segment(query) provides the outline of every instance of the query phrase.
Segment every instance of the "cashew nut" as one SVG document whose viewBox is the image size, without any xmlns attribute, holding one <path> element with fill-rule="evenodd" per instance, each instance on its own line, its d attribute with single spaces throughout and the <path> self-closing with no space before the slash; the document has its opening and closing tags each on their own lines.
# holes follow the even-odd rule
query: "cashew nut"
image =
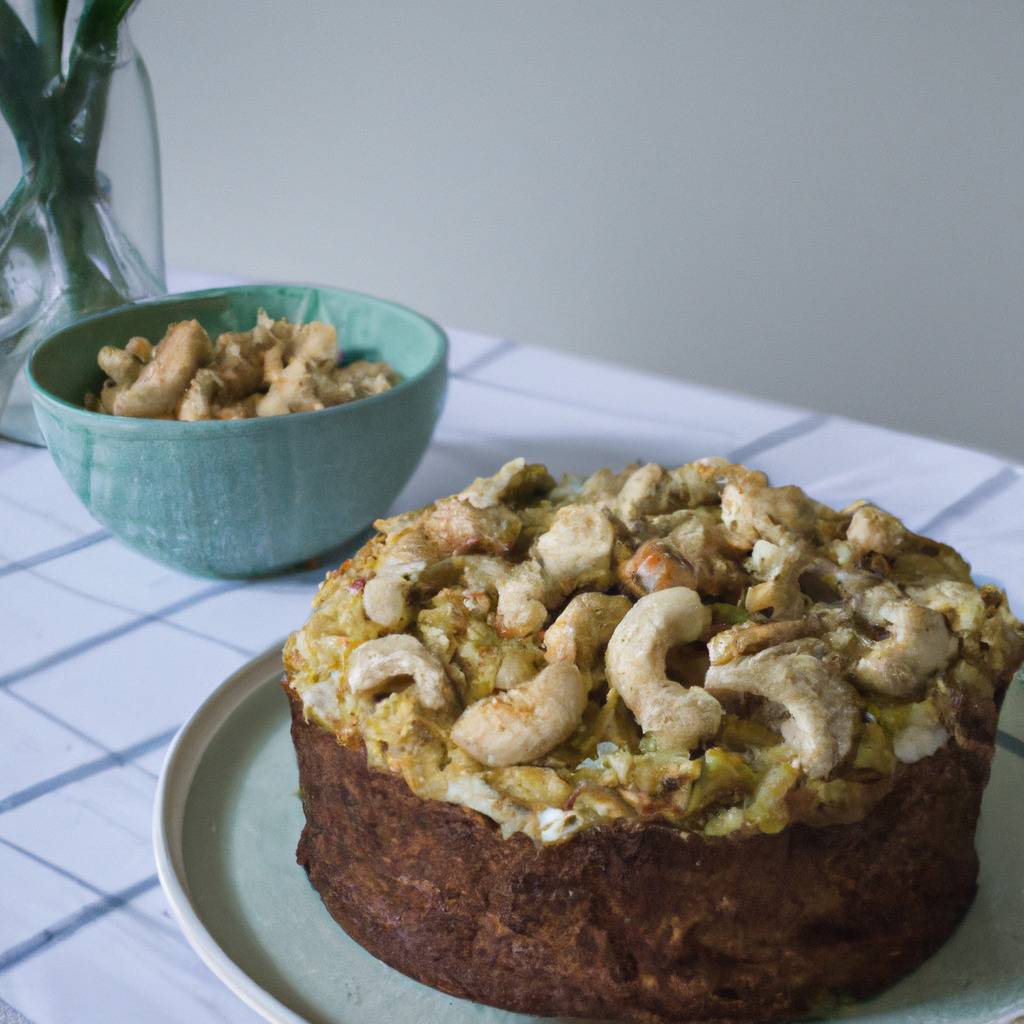
<svg viewBox="0 0 1024 1024">
<path fill-rule="evenodd" d="M 863 505 L 854 512 L 846 533 L 847 540 L 855 546 L 861 553 L 876 552 L 888 558 L 894 557 L 899 551 L 908 535 L 906 530 L 900 521 L 893 516 L 871 505 Z"/>
<path fill-rule="evenodd" d="M 778 488 L 762 486 L 751 480 L 736 480 L 729 482 L 723 489 L 721 499 L 723 523 L 750 548 L 761 537 L 780 544 L 791 536 L 811 538 L 816 530 L 819 506 L 798 488 L 792 485 Z"/>
<path fill-rule="evenodd" d="M 496 689 L 503 690 L 512 689 L 532 678 L 538 673 L 537 651 L 532 652 L 524 648 L 513 648 L 504 655 L 497 670 L 494 684 Z"/>
<path fill-rule="evenodd" d="M 359 360 L 341 367 L 330 365 L 315 369 L 313 373 L 313 386 L 319 400 L 326 406 L 333 406 L 382 393 L 390 389 L 395 382 L 395 375 L 387 363 Z"/>
<path fill-rule="evenodd" d="M 325 407 L 314 388 L 313 377 L 317 367 L 329 367 L 335 361 L 337 350 L 337 331 L 332 325 L 315 321 L 293 327 L 290 345 L 286 348 L 269 348 L 264 358 L 264 373 L 269 389 L 257 405 L 257 416 L 272 416 L 304 411 L 314 411 Z"/>
<path fill-rule="evenodd" d="M 742 551 L 732 544 L 727 532 L 718 524 L 705 522 L 696 515 L 689 515 L 678 523 L 666 539 L 677 554 L 694 569 L 695 588 L 701 593 L 717 595 L 738 595 L 744 583 L 744 575 L 736 560 Z"/>
<path fill-rule="evenodd" d="M 560 661 L 574 662 L 582 669 L 592 669 L 602 649 L 608 643 L 616 628 L 631 608 L 630 600 L 624 596 L 587 592 L 574 597 L 544 634 L 545 658 L 549 663 Z"/>
<path fill-rule="evenodd" d="M 147 350 L 135 343 L 142 342 L 148 345 L 144 338 L 133 338 L 123 350 L 112 346 L 103 346 L 97 356 L 97 362 L 109 379 L 105 381 L 100 394 L 98 406 L 101 411 L 112 414 L 117 396 L 128 389 L 136 380 L 151 354 L 151 347 Z"/>
<path fill-rule="evenodd" d="M 427 535 L 421 526 L 417 524 L 388 533 L 386 543 L 378 559 L 378 572 L 411 563 L 421 562 L 426 565 L 436 561 L 445 555 Z"/>
<path fill-rule="evenodd" d="M 886 630 L 887 636 L 871 643 L 870 651 L 861 658 L 853 668 L 854 677 L 864 686 L 879 693 L 897 697 L 915 697 L 928 678 L 945 667 L 956 652 L 957 644 L 940 613 L 911 601 L 890 584 L 878 584 L 862 589 L 855 583 L 858 591 L 855 595 L 855 609 L 870 625 Z M 841 582 L 849 584 L 850 573 L 839 576 Z"/>
<path fill-rule="evenodd" d="M 743 572 L 729 554 L 734 552 L 720 527 L 703 523 L 688 513 L 672 530 L 667 540 L 650 540 L 641 545 L 629 560 L 619 567 L 619 579 L 632 594 L 640 595 L 675 586 L 684 586 L 706 594 L 738 596 L 744 581 Z"/>
<path fill-rule="evenodd" d="M 684 465 L 670 471 L 670 475 L 686 496 L 686 503 L 690 508 L 718 504 L 723 487 L 730 481 L 741 481 L 746 486 L 767 486 L 768 478 L 762 473 L 739 464 L 734 464 L 721 457 L 711 456 Z"/>
<path fill-rule="evenodd" d="M 816 634 L 819 629 L 818 623 L 809 617 L 801 619 L 776 621 L 765 623 L 748 622 L 722 631 L 709 640 L 708 649 L 711 665 L 721 665 L 734 660 L 792 640 Z"/>
<path fill-rule="evenodd" d="M 696 575 L 692 566 L 683 560 L 664 540 L 650 540 L 640 545 L 630 558 L 619 566 L 618 575 L 621 585 L 633 595 L 638 596 L 674 587 L 688 587 L 696 590 Z"/>
<path fill-rule="evenodd" d="M 211 419 L 214 412 L 213 402 L 221 384 L 216 373 L 207 367 L 198 370 L 190 382 L 178 407 L 177 416 L 179 420 L 192 422 Z"/>
<path fill-rule="evenodd" d="M 610 584 L 611 561 L 615 535 L 611 522 L 600 509 L 590 505 L 569 504 L 558 510 L 549 529 L 537 539 L 535 551 L 553 588 L 565 595 L 586 585 L 602 590 Z"/>
<path fill-rule="evenodd" d="M 483 552 L 498 555 L 508 555 L 518 538 L 522 525 L 518 517 L 502 505 L 480 510 L 466 501 L 454 497 L 442 500 L 425 516 L 422 525 L 427 536 L 445 554 L 463 554 L 473 552 Z"/>
<path fill-rule="evenodd" d="M 416 562 L 391 564 L 365 583 L 362 593 L 363 611 L 367 618 L 385 627 L 392 628 L 399 626 L 404 619 L 407 609 L 406 600 L 414 581 L 411 577 L 423 570 L 426 562 Z"/>
<path fill-rule="evenodd" d="M 986 608 L 982 595 L 974 585 L 952 580 L 940 580 L 927 585 L 907 587 L 907 593 L 915 602 L 942 614 L 952 630 L 958 633 L 983 632 L 986 618 Z"/>
<path fill-rule="evenodd" d="M 490 767 L 503 767 L 530 762 L 542 756 L 569 737 L 581 719 L 586 704 L 587 686 L 576 665 L 566 662 L 557 662 L 546 667 L 530 681 L 516 688 L 493 694 L 468 706 L 451 729 L 451 739 L 475 759 Z"/>
<path fill-rule="evenodd" d="M 640 464 L 631 464 L 617 475 L 607 468 L 600 469 L 579 483 L 575 490 L 581 500 L 591 503 L 595 503 L 605 507 L 610 507 L 630 476 L 640 468 Z"/>
<path fill-rule="evenodd" d="M 545 604 L 546 586 L 540 567 L 536 562 L 530 561 L 517 565 L 498 579 L 496 585 L 498 596 L 495 628 L 502 637 L 523 637 L 535 632 L 543 626 L 547 616 L 547 609 Z"/>
<path fill-rule="evenodd" d="M 134 336 L 125 345 L 124 351 L 131 355 L 144 364 L 149 362 L 153 355 L 153 346 L 145 337 L 139 336 Z"/>
<path fill-rule="evenodd" d="M 172 416 L 188 384 L 198 369 L 208 361 L 212 354 L 212 347 L 206 332 L 195 319 L 173 324 L 153 351 L 152 359 L 142 368 L 134 382 L 126 389 L 117 395 L 112 405 L 115 415 L 139 417 Z"/>
<path fill-rule="evenodd" d="M 121 349 L 109 345 L 101 348 L 97 356 L 97 361 L 100 367 L 115 384 L 129 386 L 136 380 L 144 365 L 144 361 L 133 355 L 127 348 Z"/>
<path fill-rule="evenodd" d="M 645 515 L 660 510 L 659 500 L 667 472 L 660 465 L 649 463 L 639 467 L 631 473 L 622 486 L 615 500 L 614 509 L 619 518 L 628 526 L 633 526 Z"/>
<path fill-rule="evenodd" d="M 520 457 L 506 463 L 491 477 L 479 477 L 456 496 L 478 509 L 487 509 L 500 504 L 510 484 L 527 467 L 525 458 Z"/>
<path fill-rule="evenodd" d="M 354 693 L 370 692 L 381 689 L 396 679 L 403 677 L 413 677 L 418 702 L 425 707 L 438 710 L 451 704 L 451 691 L 442 662 L 415 638 L 404 634 L 394 634 L 365 642 L 354 649 L 349 660 L 347 681 L 349 690 Z"/>
<path fill-rule="evenodd" d="M 801 617 L 808 604 L 799 586 L 799 576 L 807 563 L 807 554 L 800 544 L 781 538 L 778 544 L 760 538 L 753 544 L 750 561 L 753 573 L 764 581 L 751 587 L 745 596 L 744 603 L 747 610 L 756 613 L 771 610 L 774 619 Z"/>
<path fill-rule="evenodd" d="M 702 605 L 698 594 L 689 588 L 675 587 L 648 594 L 636 603 L 617 626 L 608 645 L 605 662 L 609 682 L 633 713 L 644 732 L 658 732 L 690 749 L 718 730 L 722 713 L 721 705 L 710 693 L 698 687 L 687 688 L 669 679 L 665 671 L 666 659 L 672 647 L 697 640 L 710 625 L 710 611 Z"/>
<path fill-rule="evenodd" d="M 854 691 L 826 661 L 826 648 L 817 642 L 797 640 L 733 660 L 727 664 L 710 666 L 705 679 L 705 688 L 719 697 L 747 693 L 756 695 L 783 706 L 789 716 L 781 725 L 782 735 L 796 751 L 801 764 L 812 778 L 825 778 L 849 753 L 852 747 L 859 715 Z"/>
</svg>

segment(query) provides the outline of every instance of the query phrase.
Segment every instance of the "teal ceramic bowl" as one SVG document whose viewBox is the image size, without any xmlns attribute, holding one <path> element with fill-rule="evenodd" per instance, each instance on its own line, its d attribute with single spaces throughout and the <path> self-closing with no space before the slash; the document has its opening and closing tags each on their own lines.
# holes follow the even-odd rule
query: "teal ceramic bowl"
<svg viewBox="0 0 1024 1024">
<path fill-rule="evenodd" d="M 447 378 L 447 337 L 438 326 L 416 313 L 386 301 L 336 289 L 267 285 L 226 288 L 168 296 L 94 315 L 43 340 L 30 361 L 29 376 L 38 424 L 59 470 L 96 519 L 130 546 L 172 567 L 204 576 L 247 577 L 266 574 L 304 562 L 350 539 L 389 508 L 423 456 L 443 405 Z M 220 332 L 250 329 L 261 306 L 273 317 L 301 321 L 320 319 L 336 325 L 346 362 L 360 358 L 389 361 L 401 377 L 400 384 L 384 394 L 324 410 L 269 418 L 194 423 L 114 417 L 88 411 L 82 406 L 84 392 L 98 389 L 103 377 L 95 358 L 103 344 L 122 345 L 135 334 L 158 340 L 169 323 L 195 317 L 214 339 Z"/>
</svg>

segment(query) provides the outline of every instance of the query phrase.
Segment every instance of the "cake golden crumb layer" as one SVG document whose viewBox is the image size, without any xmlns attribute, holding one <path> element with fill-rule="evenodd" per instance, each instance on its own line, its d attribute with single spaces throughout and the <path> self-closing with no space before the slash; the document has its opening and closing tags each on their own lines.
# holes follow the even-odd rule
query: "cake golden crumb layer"
<svg viewBox="0 0 1024 1024">
<path fill-rule="evenodd" d="M 649 822 L 703 837 L 775 834 L 801 823 L 816 827 L 864 821 L 893 792 L 902 770 L 947 750 L 991 743 L 1000 693 L 1024 655 L 1024 636 L 1000 589 L 973 584 L 968 564 L 950 547 L 908 531 L 896 517 L 866 502 L 836 512 L 793 486 L 773 487 L 762 473 L 712 457 L 669 470 L 651 463 L 555 481 L 544 467 L 517 459 L 453 496 L 376 524 L 379 533 L 352 559 L 323 581 L 309 622 L 289 639 L 284 653 L 289 686 L 304 719 L 365 759 L 369 768 L 393 774 L 419 799 L 461 805 L 489 818 L 505 838 L 520 832 L 539 845 L 558 844 L 597 826 Z"/>
</svg>

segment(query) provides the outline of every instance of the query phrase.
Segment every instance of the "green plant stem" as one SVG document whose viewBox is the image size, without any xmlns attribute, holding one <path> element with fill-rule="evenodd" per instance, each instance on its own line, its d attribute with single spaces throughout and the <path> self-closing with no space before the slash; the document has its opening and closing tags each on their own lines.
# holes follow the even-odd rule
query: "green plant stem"
<svg viewBox="0 0 1024 1024">
<path fill-rule="evenodd" d="M 47 84 L 60 78 L 62 71 L 62 61 L 64 26 L 67 10 L 67 0 L 35 0 L 38 47 L 41 55 L 42 69 Z"/>
<path fill-rule="evenodd" d="M 64 123 L 75 128 L 65 136 L 79 154 L 72 162 L 83 175 L 93 178 L 104 124 L 111 76 L 116 65 L 120 27 L 124 18 L 137 0 L 88 0 L 81 16 L 72 50 L 67 81 L 64 91 Z"/>
<path fill-rule="evenodd" d="M 16 13 L 5 0 L 0 0 L 0 111 L 9 125 L 16 141 L 26 174 L 38 164 L 53 137 L 50 132 L 52 112 L 44 97 L 46 83 L 40 51 Z"/>
</svg>

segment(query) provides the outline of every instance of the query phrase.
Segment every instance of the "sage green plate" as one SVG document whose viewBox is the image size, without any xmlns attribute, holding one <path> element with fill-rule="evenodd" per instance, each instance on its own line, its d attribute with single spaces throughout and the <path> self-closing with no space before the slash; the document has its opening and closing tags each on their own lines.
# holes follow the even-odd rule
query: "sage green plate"
<svg viewBox="0 0 1024 1024">
<path fill-rule="evenodd" d="M 448 997 L 407 978 L 367 954 L 333 922 L 293 856 L 303 819 L 289 728 L 289 705 L 278 684 L 282 668 L 276 646 L 224 682 L 180 731 L 169 752 L 158 787 L 154 821 L 154 842 L 159 875 L 171 906 L 189 941 L 214 973 L 251 1007 L 276 1024 L 378 1024 L 382 1021 L 460 1024 L 524 1024 L 535 1019 Z M 954 937 L 918 971 L 876 999 L 841 1012 L 840 1017 L 868 1024 L 1005 1024 L 1024 1019 L 1024 897 L 1021 853 L 1024 849 L 1024 818 L 1019 801 L 1024 785 L 1024 691 L 1019 677 L 1012 687 L 1001 720 L 1002 738 L 984 803 L 978 841 L 982 867 L 978 899 Z"/>
</svg>

